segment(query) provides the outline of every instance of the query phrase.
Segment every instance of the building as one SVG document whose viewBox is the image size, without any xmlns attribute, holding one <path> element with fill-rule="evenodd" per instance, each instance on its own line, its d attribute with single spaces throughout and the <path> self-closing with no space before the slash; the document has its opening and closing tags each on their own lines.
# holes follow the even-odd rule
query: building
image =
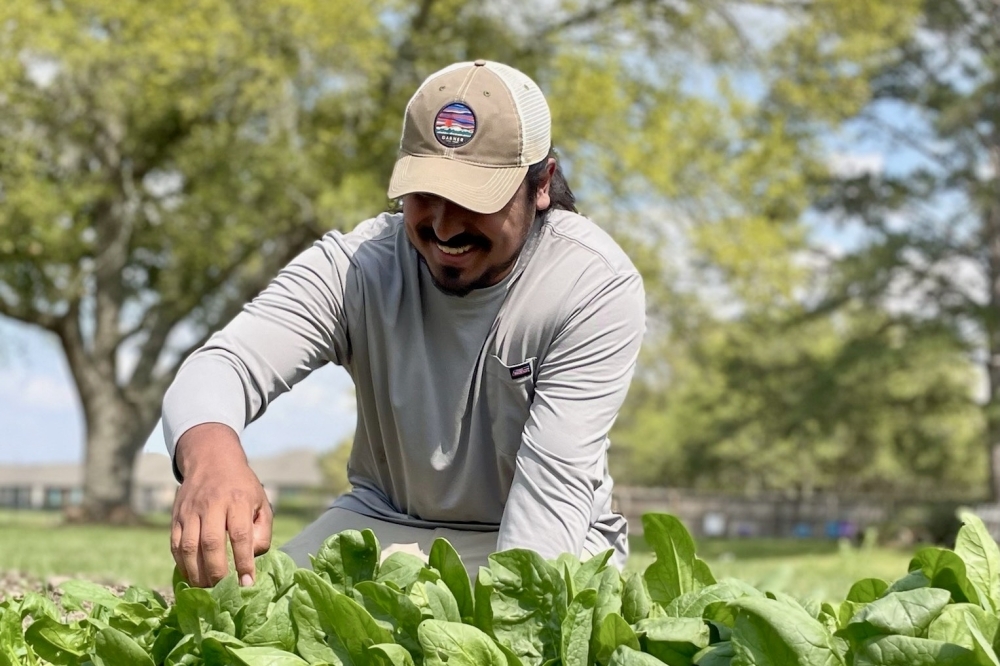
<svg viewBox="0 0 1000 666">
<path fill-rule="evenodd" d="M 0 508 L 33 509 L 60 509 L 81 503 L 83 491 L 83 463 L 53 463 L 55 464 L 0 465 Z M 323 484 L 317 452 L 309 449 L 294 449 L 273 456 L 250 459 L 251 468 L 257 473 L 272 504 L 276 504 L 280 498 L 292 498 L 304 495 L 315 496 Z M 143 453 L 138 457 L 132 499 L 133 507 L 137 512 L 144 513 L 170 510 L 178 484 L 174 478 L 169 457 L 158 453 Z"/>
</svg>

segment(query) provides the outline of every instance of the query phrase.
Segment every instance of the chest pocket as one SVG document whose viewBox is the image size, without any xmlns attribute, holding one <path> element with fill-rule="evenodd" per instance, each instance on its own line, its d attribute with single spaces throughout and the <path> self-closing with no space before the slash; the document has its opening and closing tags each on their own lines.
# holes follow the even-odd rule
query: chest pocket
<svg viewBox="0 0 1000 666">
<path fill-rule="evenodd" d="M 487 358 L 486 393 L 494 443 L 499 454 L 505 456 L 512 456 L 516 454 L 520 445 L 523 428 L 528 418 L 530 407 L 534 397 L 536 357 L 511 365 L 505 364 L 498 356 L 492 355 Z"/>
</svg>

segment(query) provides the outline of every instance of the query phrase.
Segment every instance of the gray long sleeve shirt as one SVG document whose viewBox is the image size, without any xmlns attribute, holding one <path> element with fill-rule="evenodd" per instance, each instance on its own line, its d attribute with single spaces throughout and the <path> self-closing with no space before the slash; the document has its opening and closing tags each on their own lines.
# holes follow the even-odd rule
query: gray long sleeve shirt
<svg viewBox="0 0 1000 666">
<path fill-rule="evenodd" d="M 548 557 L 616 549 L 614 561 L 621 567 L 627 554 L 626 520 L 611 510 L 612 481 L 607 465 L 608 434 L 626 394 L 644 331 L 644 293 L 640 275 L 614 240 L 584 216 L 555 210 L 535 225 L 513 271 L 499 284 L 459 297 L 439 292 L 405 233 L 401 215 L 383 214 L 347 233 L 331 232 L 296 258 L 235 319 L 186 360 L 164 399 L 163 419 L 166 442 L 172 456 L 178 439 L 190 427 L 207 422 L 225 423 L 237 432 L 262 415 L 270 402 L 328 361 L 345 367 L 354 381 L 357 397 L 357 430 L 347 473 L 353 489 L 334 504 L 375 518 L 419 526 L 499 531 L 498 548 L 529 547 Z"/>
</svg>

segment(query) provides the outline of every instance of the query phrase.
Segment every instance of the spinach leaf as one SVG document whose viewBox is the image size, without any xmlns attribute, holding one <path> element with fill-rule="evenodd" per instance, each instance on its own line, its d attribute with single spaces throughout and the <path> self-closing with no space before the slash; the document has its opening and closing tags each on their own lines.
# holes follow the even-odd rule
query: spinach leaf
<svg viewBox="0 0 1000 666">
<path fill-rule="evenodd" d="M 346 530 L 330 537 L 325 541 L 316 556 L 311 556 L 314 571 L 331 583 L 338 592 L 350 593 L 355 583 L 375 579 L 378 572 L 381 550 L 376 537 L 369 528 L 362 531 Z"/>
<path fill-rule="evenodd" d="M 507 658 L 490 637 L 475 627 L 459 623 L 430 620 L 426 620 L 419 626 L 418 635 L 426 666 L 507 666 Z"/>
<path fill-rule="evenodd" d="M 660 514 L 645 514 L 642 519 L 645 538 L 656 554 L 656 559 L 643 573 L 651 599 L 662 604 L 668 604 L 676 598 L 686 593 L 697 591 L 716 582 L 707 565 L 695 556 L 694 541 L 679 519 L 672 516 Z"/>
</svg>

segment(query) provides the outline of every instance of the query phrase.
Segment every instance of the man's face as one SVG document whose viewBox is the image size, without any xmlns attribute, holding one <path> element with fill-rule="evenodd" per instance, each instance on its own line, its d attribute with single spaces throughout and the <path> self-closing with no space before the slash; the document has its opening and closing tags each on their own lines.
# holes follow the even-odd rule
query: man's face
<svg viewBox="0 0 1000 666">
<path fill-rule="evenodd" d="M 548 185 L 553 166 L 544 175 L 535 199 L 528 202 L 524 183 L 501 210 L 488 214 L 475 213 L 439 196 L 419 193 L 404 195 L 403 200 L 403 214 L 407 236 L 424 260 L 438 288 L 449 294 L 464 296 L 474 289 L 487 287 L 498 283 L 511 271 L 524 244 L 537 210 L 545 210 L 549 204 Z"/>
</svg>

